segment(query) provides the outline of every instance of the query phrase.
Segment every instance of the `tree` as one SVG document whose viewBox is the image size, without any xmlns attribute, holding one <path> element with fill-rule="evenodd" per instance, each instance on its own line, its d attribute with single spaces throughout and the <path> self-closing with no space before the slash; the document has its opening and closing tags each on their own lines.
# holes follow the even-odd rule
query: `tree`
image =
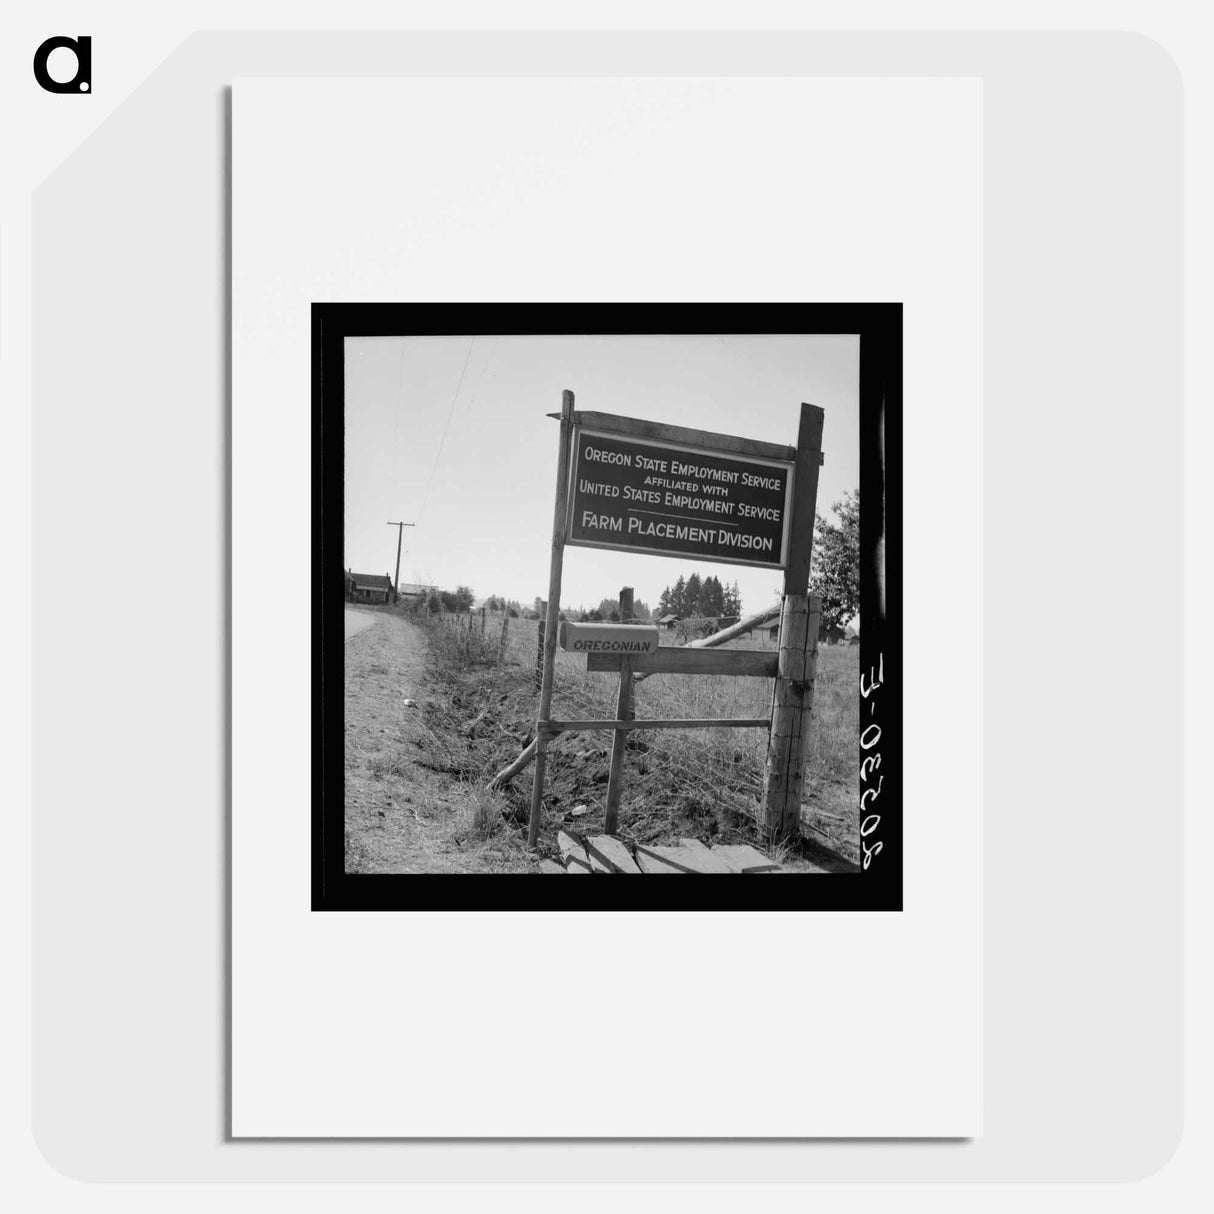
<svg viewBox="0 0 1214 1214">
<path fill-rule="evenodd" d="M 736 579 L 731 587 L 725 587 L 723 591 L 724 606 L 721 615 L 728 618 L 741 618 L 742 606 L 740 592 Z"/>
<path fill-rule="evenodd" d="M 703 614 L 701 610 L 702 579 L 698 573 L 693 573 L 687 580 L 685 588 L 684 611 L 685 616 L 697 616 Z"/>
<path fill-rule="evenodd" d="M 859 529 L 860 513 L 859 490 L 849 493 L 831 506 L 838 523 L 831 522 L 820 515 L 816 516 L 810 584 L 811 591 L 822 596 L 821 630 L 844 627 L 858 614 L 860 603 L 860 546 Z"/>
<path fill-rule="evenodd" d="M 475 595 L 473 590 L 469 587 L 465 585 L 459 585 L 455 590 L 452 597 L 456 605 L 456 610 L 463 611 L 469 610 L 475 600 Z"/>
<path fill-rule="evenodd" d="M 639 601 L 634 605 L 637 618 L 646 618 L 653 614 L 655 619 L 671 614 L 681 619 L 700 617 L 714 619 L 741 615 L 741 600 L 736 581 L 732 588 L 724 586 L 716 575 L 701 576 L 698 572 L 685 579 L 681 574 L 673 587 L 666 587 L 660 595 L 656 611 L 651 613 L 647 605 Z"/>
<path fill-rule="evenodd" d="M 697 614 L 704 617 L 717 618 L 725 614 L 725 601 L 724 590 L 718 578 L 714 575 L 708 575 L 703 582 L 700 595 Z"/>
<path fill-rule="evenodd" d="M 687 612 L 686 600 L 687 596 L 686 587 L 686 580 L 680 575 L 671 591 L 670 598 L 670 610 L 679 617 L 685 616 Z"/>
</svg>

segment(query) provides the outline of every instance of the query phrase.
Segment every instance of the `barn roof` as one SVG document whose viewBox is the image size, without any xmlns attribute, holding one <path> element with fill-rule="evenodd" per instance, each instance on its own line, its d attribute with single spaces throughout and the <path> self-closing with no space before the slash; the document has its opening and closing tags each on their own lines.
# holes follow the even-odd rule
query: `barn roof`
<svg viewBox="0 0 1214 1214">
<path fill-rule="evenodd" d="M 362 588 L 392 590 L 392 579 L 387 575 L 368 575 L 350 572 L 348 576 L 356 585 Z"/>
<path fill-rule="evenodd" d="M 676 615 L 678 614 L 670 613 L 660 617 L 659 623 L 664 623 L 675 622 L 680 618 Z"/>
</svg>

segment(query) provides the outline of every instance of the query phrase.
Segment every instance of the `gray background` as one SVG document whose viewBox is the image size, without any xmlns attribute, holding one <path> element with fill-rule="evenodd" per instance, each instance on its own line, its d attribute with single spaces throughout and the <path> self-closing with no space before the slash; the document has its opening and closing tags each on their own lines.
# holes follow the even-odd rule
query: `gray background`
<svg viewBox="0 0 1214 1214">
<path fill-rule="evenodd" d="M 1180 79 L 1166 52 L 1137 35 L 823 34 L 272 34 L 195 34 L 34 194 L 34 586 L 61 584 L 68 554 L 72 593 L 38 595 L 34 610 L 34 1123 L 39 1146 L 58 1169 L 81 1179 L 748 1179 L 1114 1180 L 1143 1177 L 1165 1163 L 1180 1136 L 1180 287 Z M 225 1143 L 227 826 L 227 84 L 234 76 L 408 74 L 977 75 L 985 79 L 985 1000 L 985 1137 L 973 1142 L 655 1143 Z M 168 582 L 170 610 L 132 610 L 144 585 Z M 172 561 L 148 566 L 147 551 L 172 551 Z"/>
</svg>

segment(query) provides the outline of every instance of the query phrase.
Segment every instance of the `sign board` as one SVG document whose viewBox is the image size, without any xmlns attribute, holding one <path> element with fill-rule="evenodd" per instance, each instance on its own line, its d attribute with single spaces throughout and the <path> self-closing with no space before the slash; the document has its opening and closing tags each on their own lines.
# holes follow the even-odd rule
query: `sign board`
<svg viewBox="0 0 1214 1214">
<path fill-rule="evenodd" d="M 590 654 L 610 654 L 618 657 L 654 653 L 659 648 L 659 629 L 655 626 L 591 623 L 578 623 L 563 621 L 559 629 L 559 642 L 562 650 Z"/>
<path fill-rule="evenodd" d="M 772 568 L 787 566 L 793 486 L 793 462 L 578 426 L 574 429 L 567 544 Z"/>
</svg>

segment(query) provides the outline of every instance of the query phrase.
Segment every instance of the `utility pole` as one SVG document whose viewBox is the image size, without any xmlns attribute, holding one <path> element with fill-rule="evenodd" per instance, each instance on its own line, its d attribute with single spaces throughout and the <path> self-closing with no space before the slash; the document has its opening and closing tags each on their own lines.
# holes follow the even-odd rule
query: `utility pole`
<svg viewBox="0 0 1214 1214">
<path fill-rule="evenodd" d="M 393 585 L 393 601 L 396 602 L 398 598 L 399 576 L 402 539 L 403 537 L 403 527 L 406 526 L 414 527 L 415 523 L 407 523 L 402 521 L 394 522 L 389 521 L 386 525 L 394 525 L 398 527 L 398 545 L 395 577 Z"/>
</svg>

